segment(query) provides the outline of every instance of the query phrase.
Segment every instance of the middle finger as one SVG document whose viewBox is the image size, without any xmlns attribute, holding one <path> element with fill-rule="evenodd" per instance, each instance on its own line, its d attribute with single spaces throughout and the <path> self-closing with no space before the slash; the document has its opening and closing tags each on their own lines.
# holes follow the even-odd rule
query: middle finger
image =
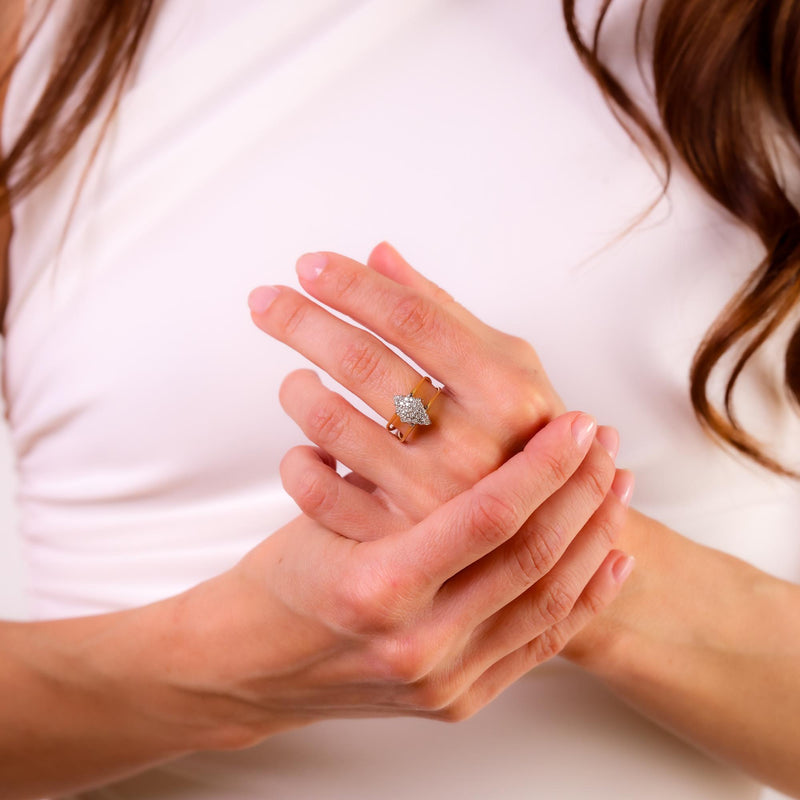
<svg viewBox="0 0 800 800">
<path fill-rule="evenodd" d="M 420 374 L 375 336 L 340 319 L 299 293 L 287 287 L 270 287 L 274 293 L 271 303 L 261 311 L 251 311 L 252 319 L 259 328 L 274 338 L 286 344 L 322 369 L 340 384 L 355 394 L 384 419 L 389 420 L 394 413 L 394 395 L 409 393 L 420 380 Z"/>
<path fill-rule="evenodd" d="M 297 272 L 304 289 L 321 302 L 346 314 L 404 352 L 425 370 L 439 379 L 457 396 L 474 396 L 476 384 L 494 364 L 496 354 L 484 338 L 477 336 L 441 302 L 436 301 L 414 289 L 391 280 L 356 261 L 335 253 L 321 252 L 303 255 L 297 262 Z"/>
</svg>

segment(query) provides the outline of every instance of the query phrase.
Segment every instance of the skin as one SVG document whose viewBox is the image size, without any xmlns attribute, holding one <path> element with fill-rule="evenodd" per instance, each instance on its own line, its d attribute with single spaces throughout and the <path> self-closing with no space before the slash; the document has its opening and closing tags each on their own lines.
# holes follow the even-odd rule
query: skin
<svg viewBox="0 0 800 800">
<path fill-rule="evenodd" d="M 0 623 L 0 694 L 0 782 L 5 800 L 42 797 L 102 784 L 191 751 L 248 747 L 275 733 L 333 717 L 415 716 L 451 722 L 471 716 L 522 674 L 553 655 L 616 596 L 632 564 L 613 544 L 624 522 L 630 476 L 617 471 L 605 447 L 594 447 L 595 436 L 613 446 L 614 431 L 599 429 L 590 416 L 571 411 L 550 423 L 499 468 L 417 521 L 404 508 L 405 487 L 381 487 L 383 513 L 372 515 L 377 496 L 342 480 L 341 485 L 364 494 L 363 509 L 341 501 L 318 507 L 326 526 L 304 514 L 273 534 L 228 571 L 173 598 L 129 611 L 64 620 L 32 623 Z M 302 471 L 311 451 L 295 451 L 283 464 L 288 486 L 303 485 Z M 328 456 L 316 461 L 330 473 Z"/>
<path fill-rule="evenodd" d="M 789 794 L 800 796 L 800 769 L 797 758 L 797 721 L 800 717 L 800 588 L 770 576 L 737 559 L 688 540 L 654 520 L 631 511 L 620 543 L 640 564 L 619 598 L 565 645 L 564 655 L 604 680 L 619 695 L 650 718 L 710 754 Z M 310 439 L 332 457 L 346 461 L 370 483 L 405 487 L 405 508 L 420 516 L 514 454 L 529 434 L 564 409 L 530 344 L 488 327 L 415 270 L 385 242 L 373 251 L 366 266 L 336 254 L 308 254 L 297 263 L 301 286 L 317 301 L 347 315 L 395 347 L 447 387 L 435 409 L 436 424 L 404 448 L 305 371 L 290 374 L 281 390 L 282 404 Z M 260 287 L 251 294 L 254 321 L 262 330 L 303 354 L 388 420 L 394 393 L 415 385 L 420 375 L 373 335 L 340 320 L 289 287 Z M 307 514 L 324 520 L 338 502 L 337 515 L 363 501 L 339 493 L 330 468 L 305 456 L 311 479 L 293 490 Z"/>
</svg>

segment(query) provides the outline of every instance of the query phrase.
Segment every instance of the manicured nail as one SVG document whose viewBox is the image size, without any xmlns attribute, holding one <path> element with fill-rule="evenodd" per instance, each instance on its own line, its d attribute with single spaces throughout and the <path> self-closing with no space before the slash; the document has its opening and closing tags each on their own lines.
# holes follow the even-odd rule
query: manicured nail
<svg viewBox="0 0 800 800">
<path fill-rule="evenodd" d="M 598 441 L 607 451 L 613 461 L 619 452 L 620 440 L 619 433 L 612 427 L 603 426 L 598 429 L 596 437 Z"/>
<path fill-rule="evenodd" d="M 248 297 L 248 306 L 253 313 L 262 314 L 266 311 L 279 294 L 279 290 L 271 286 L 259 286 L 252 290 Z"/>
<path fill-rule="evenodd" d="M 612 575 L 614 579 L 618 584 L 622 584 L 630 576 L 635 564 L 635 557 L 623 555 L 615 562 L 612 568 Z"/>
<path fill-rule="evenodd" d="M 296 264 L 296 269 L 299 276 L 305 280 L 312 280 L 319 276 L 328 263 L 328 258 L 326 254 L 322 253 L 312 253 L 303 255 L 299 258 Z"/>
<path fill-rule="evenodd" d="M 597 427 L 597 423 L 592 416 L 585 414 L 580 414 L 573 422 L 571 427 L 573 435 L 579 447 L 584 447 L 594 435 Z"/>
<path fill-rule="evenodd" d="M 621 503 L 627 507 L 630 503 L 633 492 L 635 480 L 633 473 L 625 470 L 620 470 L 616 474 L 611 487 L 612 492 L 617 496 Z"/>
</svg>

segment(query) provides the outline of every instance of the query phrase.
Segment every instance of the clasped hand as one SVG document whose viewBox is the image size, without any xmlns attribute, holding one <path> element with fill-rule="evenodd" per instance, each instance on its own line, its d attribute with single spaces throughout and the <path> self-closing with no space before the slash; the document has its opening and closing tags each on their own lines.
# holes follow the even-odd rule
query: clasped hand
<svg viewBox="0 0 800 800">
<path fill-rule="evenodd" d="M 176 657 L 175 673 L 193 675 L 183 691 L 215 699 L 204 712 L 221 733 L 215 746 L 238 747 L 253 744 L 271 733 L 329 717 L 412 715 L 452 721 L 467 718 L 528 670 L 559 652 L 567 641 L 616 596 L 632 561 L 613 548 L 630 494 L 631 475 L 615 470 L 616 432 L 575 411 L 543 423 L 557 403 L 529 346 L 483 325 L 412 269 L 388 246 L 374 251 L 369 268 L 328 253 L 298 267 L 302 281 L 313 295 L 372 329 L 446 384 L 434 426 L 404 446 L 305 369 L 290 375 L 281 388 L 281 402 L 316 446 L 291 450 L 281 465 L 284 485 L 305 513 L 256 547 L 231 570 L 187 593 L 181 612 L 193 632 Z M 262 329 L 303 353 L 388 419 L 393 395 L 416 383 L 417 371 L 369 332 L 352 326 L 288 288 L 269 289 L 254 304 L 253 319 Z M 198 672 L 196 647 L 210 640 L 220 654 Z M 492 415 L 482 413 L 485 386 L 502 388 L 502 397 L 491 398 Z M 344 478 L 336 473 L 335 458 L 354 470 Z"/>
</svg>

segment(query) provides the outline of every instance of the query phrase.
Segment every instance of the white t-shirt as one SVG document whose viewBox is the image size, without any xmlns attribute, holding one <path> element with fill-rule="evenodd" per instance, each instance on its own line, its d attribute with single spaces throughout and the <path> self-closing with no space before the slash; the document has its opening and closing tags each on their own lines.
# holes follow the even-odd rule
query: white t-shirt
<svg viewBox="0 0 800 800">
<path fill-rule="evenodd" d="M 301 252 L 327 248 L 361 259 L 383 238 L 484 320 L 533 342 L 566 405 L 587 410 L 622 432 L 620 462 L 638 475 L 634 506 L 687 535 L 792 580 L 800 577 L 797 487 L 717 448 L 699 430 L 688 399 L 688 364 L 704 331 L 762 254 L 755 238 L 716 207 L 679 167 L 666 202 L 635 233 L 614 239 L 657 193 L 658 181 L 612 116 L 567 41 L 558 0 L 300 0 L 296 2 L 167 0 L 78 203 L 58 260 L 55 254 L 96 127 L 89 130 L 64 166 L 16 209 L 2 379 L 19 469 L 19 518 L 37 616 L 56 617 L 118 609 L 171 595 L 225 569 L 297 512 L 279 484 L 277 465 L 284 452 L 303 438 L 279 410 L 277 386 L 303 359 L 255 329 L 245 304 L 255 285 L 295 282 L 293 264 Z M 161 800 L 279 798 L 552 798 L 751 799 L 760 789 L 645 721 L 581 671 L 557 658 L 520 681 L 475 718 L 453 727 L 412 719 L 329 722 L 283 734 L 245 752 L 193 755 L 85 797 Z M 4 141 L 17 130 L 51 55 L 47 28 L 14 75 L 6 109 Z M 745 392 L 745 403 L 778 440 L 790 429 L 789 411 L 755 405 L 756 392 Z M 628 41 L 615 34 L 611 55 L 628 81 L 637 80 Z M 617 0 L 614 30 L 629 28 L 637 3 Z"/>
</svg>

